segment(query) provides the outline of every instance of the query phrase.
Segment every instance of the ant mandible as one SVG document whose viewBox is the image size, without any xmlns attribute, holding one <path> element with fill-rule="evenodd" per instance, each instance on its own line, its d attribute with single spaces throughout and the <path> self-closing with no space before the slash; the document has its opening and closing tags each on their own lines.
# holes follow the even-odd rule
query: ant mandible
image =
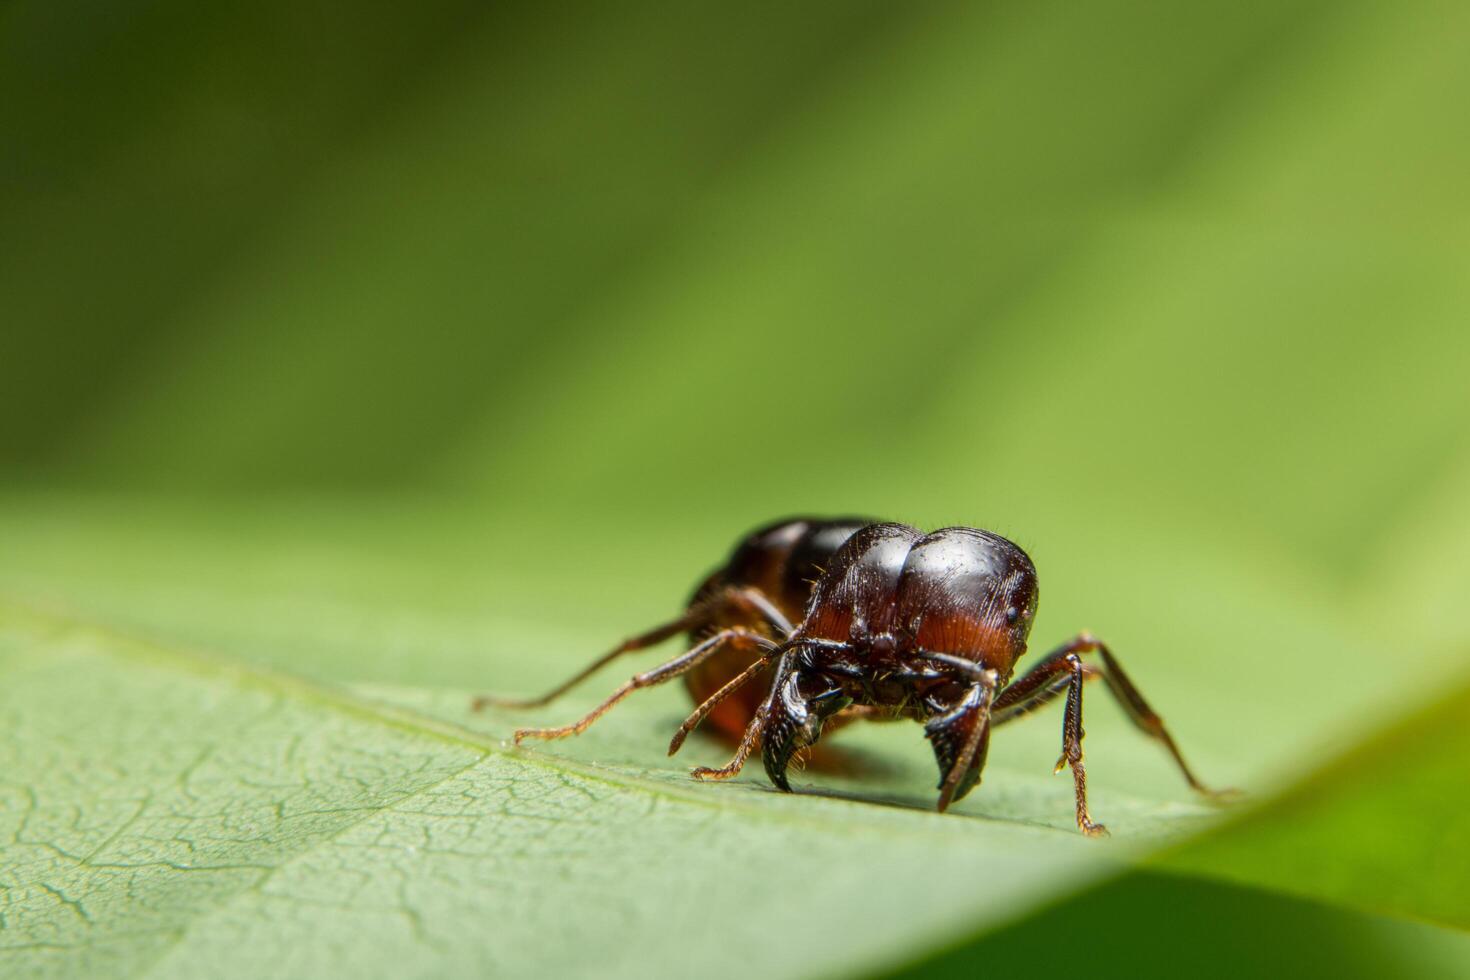
<svg viewBox="0 0 1470 980">
<path fill-rule="evenodd" d="M 1218 797 L 1194 776 L 1160 718 L 1133 685 L 1106 645 L 1085 631 L 1053 651 L 1012 683 L 1015 664 L 1025 652 L 1038 597 L 1036 570 L 1024 550 L 998 534 L 962 526 L 927 533 L 903 524 L 853 519 L 792 518 L 765 526 L 744 538 L 727 561 L 698 587 L 681 617 L 629 639 L 541 698 L 517 701 L 481 697 L 474 704 L 531 707 L 548 703 L 613 659 L 688 631 L 693 647 L 658 667 L 632 677 L 581 720 L 563 727 L 518 729 L 514 741 L 578 735 L 631 692 L 683 676 L 697 706 L 673 736 L 668 754 L 676 753 L 689 733 L 707 719 L 720 734 L 737 743 L 732 760 L 722 768 L 693 768 L 695 779 L 727 779 L 737 775 L 758 743 L 770 782 L 790 792 L 786 771 L 793 754 L 817 742 L 825 723 L 906 717 L 923 722 L 940 769 L 938 811 L 964 797 L 980 780 L 991 730 L 1065 695 L 1061 753 L 1055 771 L 1069 766 L 1074 779 L 1077 825 L 1089 837 L 1107 832 L 1089 816 L 1082 748 L 1082 695 L 1085 682 L 1101 675 L 1136 727 L 1165 746 L 1193 790 Z M 768 687 L 746 686 L 764 673 L 772 675 Z M 1101 666 L 1082 661 L 1097 653 Z"/>
</svg>

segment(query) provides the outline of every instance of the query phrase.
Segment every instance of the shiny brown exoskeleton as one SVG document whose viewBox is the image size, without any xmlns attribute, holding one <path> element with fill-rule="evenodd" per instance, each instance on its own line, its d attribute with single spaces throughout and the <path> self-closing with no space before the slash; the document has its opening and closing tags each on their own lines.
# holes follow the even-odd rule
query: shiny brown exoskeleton
<svg viewBox="0 0 1470 980">
<path fill-rule="evenodd" d="M 1089 815 L 1082 754 L 1082 694 L 1085 681 L 1101 675 L 1137 727 L 1166 746 L 1193 789 L 1210 794 L 1190 770 L 1161 721 L 1100 641 L 1085 632 L 1054 650 L 1012 684 L 1015 663 L 1025 652 L 1038 597 L 1035 567 L 1019 546 L 989 531 L 957 526 L 927 533 L 905 525 L 854 519 L 788 519 L 755 531 L 739 544 L 725 565 L 700 584 L 682 617 L 628 640 L 540 699 L 514 702 L 483 698 L 476 702 L 528 707 L 547 703 L 614 658 L 688 631 L 694 645 L 683 654 L 625 683 L 583 719 L 565 727 L 517 730 L 514 739 L 552 739 L 578 734 L 629 693 L 683 675 L 697 706 L 670 742 L 671 756 L 705 719 L 723 736 L 738 741 L 732 761 L 722 769 L 695 768 L 697 779 L 725 779 L 736 775 L 758 743 L 770 781 L 789 792 L 786 770 L 794 753 L 816 743 L 825 725 L 860 718 L 909 718 L 923 722 L 940 769 L 938 809 L 943 811 L 979 783 L 991 729 L 1065 695 L 1062 752 L 1056 768 L 1070 767 L 1074 778 L 1077 824 L 1089 836 L 1105 832 Z M 1100 668 L 1081 660 L 1094 652 L 1102 659 Z M 762 675 L 770 679 L 757 687 L 749 683 Z"/>
</svg>

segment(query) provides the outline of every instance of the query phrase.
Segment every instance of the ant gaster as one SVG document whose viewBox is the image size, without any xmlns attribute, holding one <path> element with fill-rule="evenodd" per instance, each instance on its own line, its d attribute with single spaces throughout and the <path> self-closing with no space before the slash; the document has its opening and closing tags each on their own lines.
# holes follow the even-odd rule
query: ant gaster
<svg viewBox="0 0 1470 980">
<path fill-rule="evenodd" d="M 736 745 L 732 760 L 720 769 L 692 769 L 695 779 L 729 779 L 737 774 L 758 744 L 771 783 L 788 792 L 787 767 L 794 753 L 817 742 L 824 726 L 864 718 L 921 720 L 940 768 L 938 810 L 965 796 L 980 780 L 991 729 L 1065 696 L 1061 752 L 1056 771 L 1069 766 L 1074 779 L 1077 825 L 1088 836 L 1106 832 L 1089 814 L 1082 749 L 1082 696 L 1085 682 L 1100 675 L 1138 729 L 1164 745 L 1193 789 L 1214 796 L 1192 773 L 1167 730 L 1103 643 L 1085 631 L 1056 649 L 1012 683 L 1016 662 L 1025 652 L 1038 598 L 1036 570 L 1023 549 L 997 534 L 964 526 L 925 533 L 906 525 L 860 519 L 806 519 L 783 520 L 750 533 L 694 594 L 681 617 L 628 640 L 546 695 L 526 702 L 481 698 L 475 703 L 527 707 L 546 704 L 616 657 L 688 632 L 694 646 L 664 664 L 630 679 L 581 720 L 563 727 L 518 729 L 514 740 L 559 738 L 579 734 L 632 691 L 683 676 L 697 707 L 672 737 L 670 756 L 703 720 Z M 1082 661 L 1095 653 L 1101 665 Z"/>
</svg>

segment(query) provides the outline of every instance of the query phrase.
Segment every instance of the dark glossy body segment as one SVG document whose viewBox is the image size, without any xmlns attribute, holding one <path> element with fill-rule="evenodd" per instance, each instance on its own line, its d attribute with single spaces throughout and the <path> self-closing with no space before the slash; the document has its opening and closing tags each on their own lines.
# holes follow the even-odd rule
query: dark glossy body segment
<svg viewBox="0 0 1470 980">
<path fill-rule="evenodd" d="M 871 668 L 890 661 L 892 666 L 923 651 L 949 654 L 997 671 L 1003 683 L 1024 651 L 1038 600 L 1036 572 L 1028 556 L 1008 539 L 976 529 L 957 527 L 926 533 L 902 524 L 873 524 L 854 534 L 832 558 L 831 568 L 813 598 L 811 614 L 799 629 L 797 635 L 848 644 L 852 656 Z"/>
<path fill-rule="evenodd" d="M 760 591 L 784 614 L 791 625 L 800 624 L 807 611 L 815 583 L 822 579 L 837 550 L 857 531 L 873 522 L 863 518 L 790 518 L 753 531 L 736 546 L 726 564 L 706 578 L 688 602 L 691 610 L 729 588 L 753 588 Z M 731 649 L 718 653 L 684 675 L 685 684 L 696 704 L 703 702 L 752 663 L 753 657 L 747 650 Z M 738 742 L 767 693 L 767 685 L 751 683 L 719 704 L 706 719 L 711 730 L 729 742 Z M 722 629 L 745 628 L 777 641 L 784 640 L 766 620 L 739 609 L 727 609 L 714 616 L 708 623 L 691 632 L 691 640 L 698 643 Z"/>
</svg>

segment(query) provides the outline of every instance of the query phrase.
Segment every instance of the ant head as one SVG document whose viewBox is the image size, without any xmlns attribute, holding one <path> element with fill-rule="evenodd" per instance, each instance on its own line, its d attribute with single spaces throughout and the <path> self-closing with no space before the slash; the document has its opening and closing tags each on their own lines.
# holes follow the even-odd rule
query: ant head
<svg viewBox="0 0 1470 980">
<path fill-rule="evenodd" d="M 1017 547 L 1016 551 L 1022 561 L 1014 565 L 998 583 L 994 609 L 998 610 L 996 625 L 1003 631 L 1012 653 L 1017 656 L 1024 652 L 1036 611 L 1039 595 L 1035 571 L 1026 555 Z"/>
<path fill-rule="evenodd" d="M 914 641 L 923 648 L 979 657 L 980 661 L 1005 673 L 1025 649 L 1037 605 L 1038 591 L 1035 567 L 1022 549 L 1002 536 L 970 528 L 946 528 L 926 536 L 909 554 L 898 594 L 904 621 L 914 625 Z"/>
</svg>

